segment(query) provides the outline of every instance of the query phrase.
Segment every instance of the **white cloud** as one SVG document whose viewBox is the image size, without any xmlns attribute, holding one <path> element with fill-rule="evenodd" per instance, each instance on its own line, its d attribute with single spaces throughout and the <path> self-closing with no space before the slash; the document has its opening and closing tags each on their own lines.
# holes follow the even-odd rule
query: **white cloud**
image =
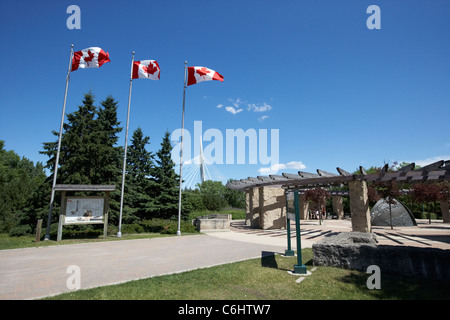
<svg viewBox="0 0 450 320">
<path fill-rule="evenodd" d="M 226 106 L 225 109 L 226 111 L 231 113 L 234 114 L 240 113 L 240 112 L 244 110 L 242 108 L 238 109 L 237 109 L 234 107 L 230 106 Z"/>
<path fill-rule="evenodd" d="M 241 113 L 244 109 L 244 105 L 246 104 L 247 106 L 246 110 L 252 112 L 258 112 L 256 113 L 266 112 L 272 109 L 272 106 L 264 102 L 262 105 L 260 105 L 253 103 L 247 103 L 247 101 L 243 100 L 239 97 L 235 99 L 229 98 L 228 99 L 228 103 L 224 104 L 218 104 L 216 107 L 220 109 L 224 109 L 228 112 L 234 114 Z M 268 116 L 263 116 L 258 118 L 258 121 L 262 122 L 264 120 L 268 118 Z"/>
<path fill-rule="evenodd" d="M 264 175 L 273 174 L 275 174 L 280 170 L 290 169 L 301 170 L 305 169 L 307 167 L 300 161 L 292 161 L 285 164 L 277 163 L 279 164 L 274 164 L 269 167 L 265 167 L 258 169 L 259 172 Z"/>
<path fill-rule="evenodd" d="M 228 112 L 232 114 L 236 114 L 242 112 L 243 110 L 244 109 L 240 107 L 243 102 L 240 98 L 238 98 L 234 100 L 230 98 L 229 97 L 228 101 L 231 102 L 232 106 L 230 105 L 226 105 L 224 109 Z M 223 108 L 225 106 L 222 104 L 220 104 L 215 107 L 219 108 Z"/>
<path fill-rule="evenodd" d="M 425 159 L 421 160 L 409 161 L 404 161 L 409 163 L 414 162 L 415 164 L 420 166 L 423 167 L 432 163 L 442 160 L 450 160 L 450 155 L 441 155 L 443 156 L 438 156 L 432 157 Z"/>
<path fill-rule="evenodd" d="M 257 104 L 248 104 L 248 109 L 249 111 L 258 112 L 264 112 L 268 111 L 272 109 L 272 107 L 264 102 L 262 106 L 258 106 Z"/>
<path fill-rule="evenodd" d="M 235 106 L 233 107 L 239 108 L 239 106 L 243 103 L 244 103 L 239 97 L 234 100 L 231 98 L 228 99 L 228 101 L 232 103 Z"/>
</svg>

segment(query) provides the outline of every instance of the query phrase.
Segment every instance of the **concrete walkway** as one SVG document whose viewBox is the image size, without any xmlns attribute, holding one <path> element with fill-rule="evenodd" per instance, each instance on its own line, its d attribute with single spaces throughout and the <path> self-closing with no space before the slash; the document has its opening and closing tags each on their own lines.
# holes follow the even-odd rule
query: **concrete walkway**
<svg viewBox="0 0 450 320">
<path fill-rule="evenodd" d="M 284 253 L 284 247 L 276 244 L 237 241 L 209 235 L 194 235 L 188 236 L 102 242 L 6 250 L 0 250 L 0 299 L 34 299 L 58 294 L 70 291 L 66 283 L 73 273 L 67 273 L 68 267 L 74 265 L 79 267 L 81 289 L 119 283 L 127 281 L 180 272 L 254 258 L 261 257 L 263 252 Z"/>
<path fill-rule="evenodd" d="M 119 283 L 161 275 L 176 273 L 254 258 L 259 258 L 266 252 L 284 253 L 287 246 L 286 230 L 264 230 L 247 228 L 243 221 L 233 221 L 230 232 L 213 232 L 202 235 L 102 242 L 6 250 L 0 250 L 0 299 L 34 299 L 69 292 L 67 282 L 73 273 L 67 273 L 69 266 L 79 266 L 81 289 Z M 394 231 L 387 227 L 373 227 L 373 231 L 377 236 L 380 244 L 414 246 L 446 249 L 450 249 L 450 225 L 439 222 L 418 221 L 418 227 L 394 227 Z M 327 236 L 344 231 L 351 231 L 351 220 L 325 220 L 321 226 L 317 220 L 301 221 L 302 248 L 311 247 L 313 243 Z M 292 249 L 296 251 L 295 227 L 292 225 L 291 243 Z"/>
</svg>

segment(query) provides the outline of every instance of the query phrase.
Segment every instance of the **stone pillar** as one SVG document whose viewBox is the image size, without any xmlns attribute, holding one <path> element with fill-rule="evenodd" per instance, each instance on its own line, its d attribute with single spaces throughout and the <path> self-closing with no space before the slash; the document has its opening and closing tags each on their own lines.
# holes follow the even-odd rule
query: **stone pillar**
<svg viewBox="0 0 450 320">
<path fill-rule="evenodd" d="M 245 221 L 245 225 L 249 226 L 250 225 L 251 211 L 252 192 L 252 191 L 253 190 L 249 189 L 245 191 L 246 203 L 246 212 Z"/>
<path fill-rule="evenodd" d="M 308 215 L 309 203 L 306 199 L 304 194 L 299 194 L 299 200 L 300 218 L 301 220 L 305 220 L 308 219 Z"/>
<path fill-rule="evenodd" d="M 344 218 L 343 200 L 342 196 L 332 196 L 332 201 L 333 211 L 337 214 L 337 218 L 340 220 Z"/>
<path fill-rule="evenodd" d="M 351 215 L 352 227 L 352 231 L 361 232 L 371 232 L 371 221 L 369 205 L 367 189 L 367 182 L 363 180 L 354 180 L 349 182 L 350 203 Z"/>
<path fill-rule="evenodd" d="M 259 192 L 258 188 L 251 188 L 246 191 L 246 217 L 245 224 L 248 226 L 256 228 L 259 227 L 259 217 L 260 213 Z"/>
<path fill-rule="evenodd" d="M 285 194 L 283 189 L 279 187 L 260 187 L 259 190 L 260 212 L 259 227 L 262 229 L 280 229 L 286 227 L 286 199 Z"/>
</svg>

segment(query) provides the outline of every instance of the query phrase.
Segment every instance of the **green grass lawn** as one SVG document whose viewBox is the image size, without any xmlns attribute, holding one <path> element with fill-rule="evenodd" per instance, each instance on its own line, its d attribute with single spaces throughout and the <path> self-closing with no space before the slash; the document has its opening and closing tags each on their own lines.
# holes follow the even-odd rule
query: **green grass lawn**
<svg viewBox="0 0 450 320">
<path fill-rule="evenodd" d="M 74 244 L 78 243 L 91 242 L 114 241 L 134 239 L 149 238 L 161 237 L 174 236 L 169 234 L 151 233 L 144 233 L 142 234 L 123 234 L 122 238 L 119 238 L 115 235 L 108 235 L 106 239 L 103 238 L 103 236 L 99 237 L 74 238 L 62 239 L 61 241 L 49 240 L 42 240 L 38 242 L 35 241 L 35 236 L 28 235 L 26 236 L 10 236 L 7 234 L 0 234 L 0 250 L 33 247 L 39 247 L 57 245 Z"/>
<path fill-rule="evenodd" d="M 297 261 L 297 257 L 284 257 L 276 255 L 259 259 L 255 259 L 165 276 L 161 276 L 114 285 L 76 291 L 48 298 L 58 300 L 106 300 L 110 299 L 118 300 L 233 300 L 351 300 L 393 299 L 398 300 L 431 299 L 450 299 L 448 292 L 449 283 L 435 281 L 404 278 L 381 273 L 381 290 L 371 290 L 367 288 L 366 283 L 369 274 L 361 272 L 330 267 L 319 267 L 308 276 L 300 283 L 296 283 L 297 276 L 291 275 L 287 271 L 292 270 Z M 303 260 L 309 271 L 312 267 L 312 249 L 304 249 L 302 252 Z"/>
</svg>

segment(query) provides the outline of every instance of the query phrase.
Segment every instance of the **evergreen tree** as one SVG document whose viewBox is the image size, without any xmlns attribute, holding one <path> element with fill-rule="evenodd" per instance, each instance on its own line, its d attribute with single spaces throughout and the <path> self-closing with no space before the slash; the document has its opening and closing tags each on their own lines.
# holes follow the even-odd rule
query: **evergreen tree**
<svg viewBox="0 0 450 320">
<path fill-rule="evenodd" d="M 94 119 L 97 113 L 94 104 L 93 94 L 89 93 L 84 96 L 83 105 L 79 106 L 77 111 L 67 115 L 67 123 L 63 123 L 63 131 L 61 143 L 57 183 L 72 184 L 87 184 L 91 183 L 92 160 L 93 156 L 96 152 L 93 142 L 93 131 L 96 127 Z M 51 169 L 53 175 L 56 154 L 57 150 L 57 142 L 48 142 L 44 144 L 44 151 L 40 153 L 48 155 L 50 159 L 47 163 L 47 168 Z M 53 131 L 54 136 L 58 136 L 57 132 Z"/>
<path fill-rule="evenodd" d="M 122 130 L 120 123 L 117 118 L 117 102 L 109 95 L 105 100 L 101 102 L 102 108 L 99 109 L 97 121 L 98 125 L 97 132 L 94 137 L 96 145 L 98 145 L 97 154 L 97 162 L 95 166 L 97 170 L 92 181 L 93 184 L 100 184 L 104 183 L 111 184 L 117 184 L 121 175 L 121 168 L 123 153 L 123 147 L 114 147 L 118 141 L 118 135 Z"/>
<path fill-rule="evenodd" d="M 171 218 L 178 215 L 179 177 L 175 172 L 175 163 L 172 161 L 171 156 L 172 147 L 170 141 L 170 133 L 166 132 L 161 145 L 161 149 L 156 154 L 157 158 L 155 159 L 157 164 L 154 175 L 156 186 L 156 191 L 154 205 L 152 210 L 156 216 L 163 218 Z"/>
<path fill-rule="evenodd" d="M 90 92 L 85 94 L 82 103 L 75 112 L 67 114 L 67 121 L 63 125 L 57 181 L 57 184 L 115 184 L 119 186 L 123 149 L 115 146 L 118 140 L 117 134 L 122 130 L 117 119 L 117 102 L 110 96 L 103 101 L 100 108 L 94 106 L 94 95 Z M 52 173 L 48 179 L 50 185 L 53 178 L 59 132 L 52 131 L 57 141 L 44 143 L 41 153 L 47 155 L 49 159 L 46 166 Z M 110 211 L 109 219 L 111 223 L 115 223 L 118 217 L 120 198 L 120 188 L 116 188 L 116 191 L 111 194 L 109 203 Z M 59 203 L 59 196 L 57 192 L 55 199 L 55 204 Z M 57 221 L 57 215 L 52 215 L 53 222 Z"/>
<path fill-rule="evenodd" d="M 62 183 L 79 184 L 91 184 L 93 179 L 98 148 L 100 146 L 95 143 L 97 124 L 95 120 L 97 113 L 96 107 L 94 105 L 94 97 L 91 93 L 85 95 L 82 106 L 75 112 L 67 115 L 68 123 L 64 125 L 64 130 L 61 147 L 60 163 L 61 165 L 58 174 L 61 179 Z"/>
<path fill-rule="evenodd" d="M 62 135 L 57 183 L 70 184 L 104 184 L 117 183 L 120 176 L 120 148 L 114 146 L 118 139 L 117 134 L 123 129 L 119 127 L 116 110 L 117 104 L 112 97 L 109 97 L 102 102 L 103 109 L 98 110 L 94 105 L 94 99 L 93 94 L 89 93 L 84 96 L 83 103 L 76 111 L 67 115 L 67 122 L 63 126 L 64 131 Z M 57 142 L 45 142 L 44 149 L 41 153 L 49 156 L 46 167 L 50 169 L 53 174 L 57 147 Z M 58 136 L 57 132 L 53 131 L 54 136 Z"/>
<path fill-rule="evenodd" d="M 125 186 L 127 192 L 125 193 L 124 206 L 128 206 L 127 211 L 131 211 L 135 216 L 141 219 L 147 217 L 152 210 L 153 204 L 153 198 L 155 194 L 155 182 L 153 176 L 155 168 L 153 160 L 154 156 L 153 153 L 146 150 L 146 145 L 149 144 L 149 137 L 143 135 L 142 129 L 138 128 L 134 132 L 131 140 L 131 144 L 127 151 L 127 170 Z"/>
</svg>

